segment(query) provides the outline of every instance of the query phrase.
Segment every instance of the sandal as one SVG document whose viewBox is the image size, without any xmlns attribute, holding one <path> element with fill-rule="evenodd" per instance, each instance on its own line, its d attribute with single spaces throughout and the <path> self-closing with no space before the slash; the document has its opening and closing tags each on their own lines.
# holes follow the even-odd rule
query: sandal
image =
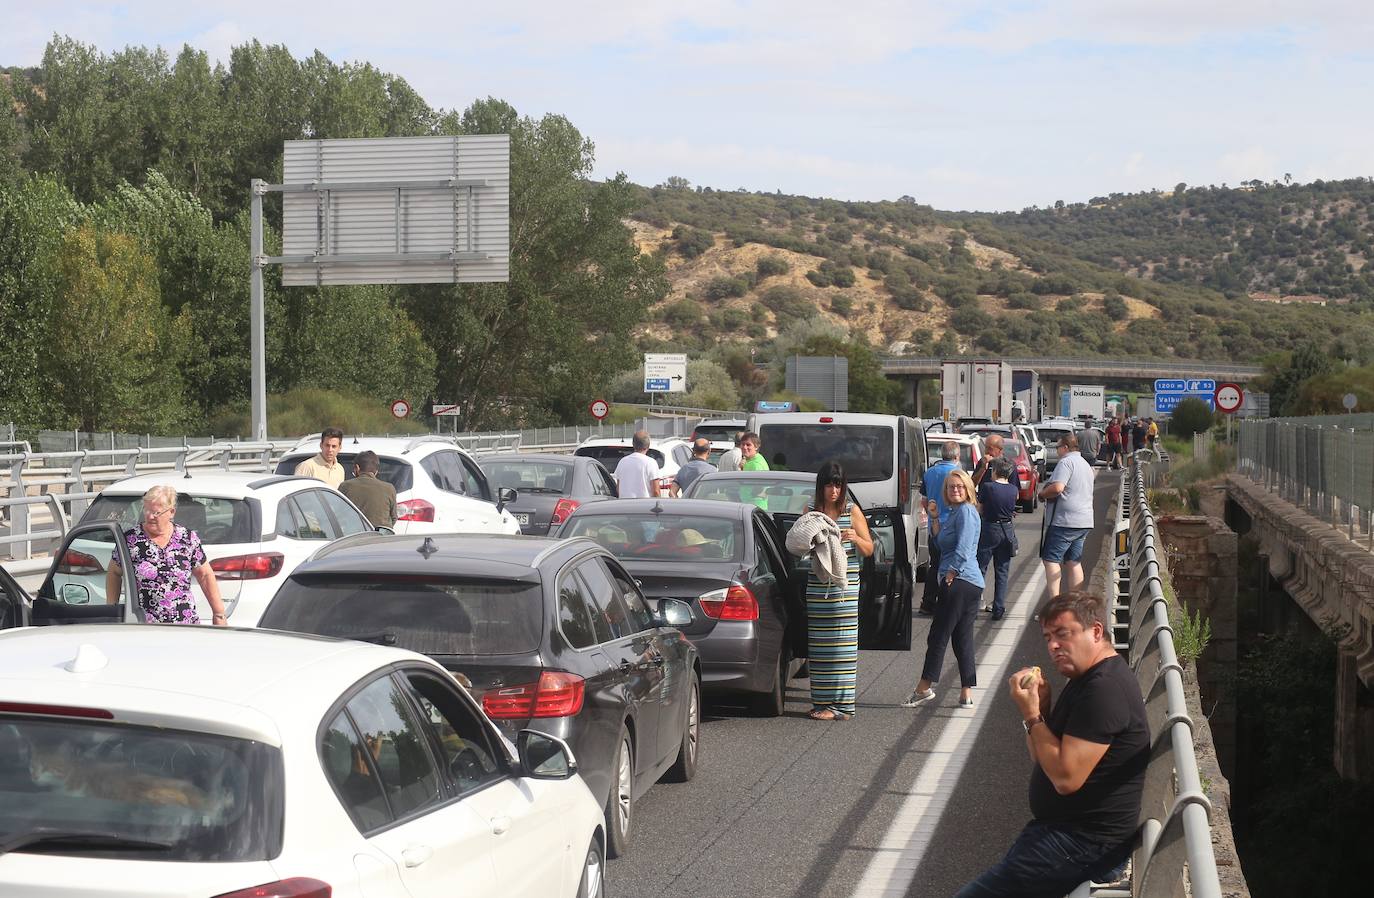
<svg viewBox="0 0 1374 898">
<path fill-rule="evenodd" d="M 851 719 L 853 715 L 847 712 L 840 711 L 832 708 L 814 708 L 807 714 L 810 719 L 822 721 L 847 721 Z"/>
</svg>

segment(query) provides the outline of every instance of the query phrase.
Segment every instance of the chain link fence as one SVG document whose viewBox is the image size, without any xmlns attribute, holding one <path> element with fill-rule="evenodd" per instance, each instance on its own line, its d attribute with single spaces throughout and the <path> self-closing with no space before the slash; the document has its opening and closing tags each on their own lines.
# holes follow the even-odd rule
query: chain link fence
<svg viewBox="0 0 1374 898">
<path fill-rule="evenodd" d="M 1249 421 L 1241 421 L 1237 443 L 1237 472 L 1336 528 L 1345 530 L 1351 539 L 1364 541 L 1374 548 L 1374 530 L 1370 514 L 1374 513 L 1374 413 Z"/>
</svg>

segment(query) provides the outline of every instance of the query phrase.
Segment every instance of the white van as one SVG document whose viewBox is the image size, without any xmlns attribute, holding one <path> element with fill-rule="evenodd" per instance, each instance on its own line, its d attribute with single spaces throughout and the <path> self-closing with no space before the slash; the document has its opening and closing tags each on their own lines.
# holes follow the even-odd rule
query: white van
<svg viewBox="0 0 1374 898">
<path fill-rule="evenodd" d="M 866 584 L 860 598 L 860 641 L 862 645 L 909 649 L 911 642 L 912 594 L 916 569 L 927 557 L 920 538 L 922 513 L 918 485 L 926 466 L 925 436 L 920 419 L 895 415 L 831 412 L 754 414 L 749 417 L 749 430 L 760 434 L 760 453 L 773 470 L 817 472 L 823 463 L 834 459 L 843 466 L 850 489 L 863 509 L 876 543 L 880 541 L 882 564 L 875 569 L 876 584 Z"/>
</svg>

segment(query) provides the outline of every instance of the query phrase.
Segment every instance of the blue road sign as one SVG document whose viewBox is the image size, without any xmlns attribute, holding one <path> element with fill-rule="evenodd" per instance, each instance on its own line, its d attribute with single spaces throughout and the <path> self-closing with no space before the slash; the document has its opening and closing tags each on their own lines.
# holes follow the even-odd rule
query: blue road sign
<svg viewBox="0 0 1374 898">
<path fill-rule="evenodd" d="M 1182 393 L 1188 390 L 1187 381 L 1176 379 L 1156 379 L 1154 389 L 1156 393 Z"/>
<path fill-rule="evenodd" d="M 1206 403 L 1215 412 L 1214 396 L 1210 394 L 1196 393 L 1155 393 L 1155 414 L 1172 414 L 1179 403 L 1186 398 L 1196 398 Z"/>
<path fill-rule="evenodd" d="M 644 392 L 668 392 L 671 386 L 671 382 L 670 378 L 646 378 L 644 382 Z"/>
<path fill-rule="evenodd" d="M 1214 393 L 1216 390 L 1216 381 L 1213 379 L 1196 379 L 1192 380 L 1188 380 L 1186 392 L 1191 393 Z"/>
</svg>

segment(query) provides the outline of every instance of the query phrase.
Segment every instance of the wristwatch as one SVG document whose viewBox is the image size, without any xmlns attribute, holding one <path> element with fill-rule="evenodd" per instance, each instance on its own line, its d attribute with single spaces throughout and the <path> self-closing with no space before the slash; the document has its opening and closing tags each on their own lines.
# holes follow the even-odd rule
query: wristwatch
<svg viewBox="0 0 1374 898">
<path fill-rule="evenodd" d="M 1028 736 L 1031 730 L 1035 725 L 1044 723 L 1043 716 L 1037 715 L 1034 719 L 1022 721 L 1024 731 Z"/>
</svg>

